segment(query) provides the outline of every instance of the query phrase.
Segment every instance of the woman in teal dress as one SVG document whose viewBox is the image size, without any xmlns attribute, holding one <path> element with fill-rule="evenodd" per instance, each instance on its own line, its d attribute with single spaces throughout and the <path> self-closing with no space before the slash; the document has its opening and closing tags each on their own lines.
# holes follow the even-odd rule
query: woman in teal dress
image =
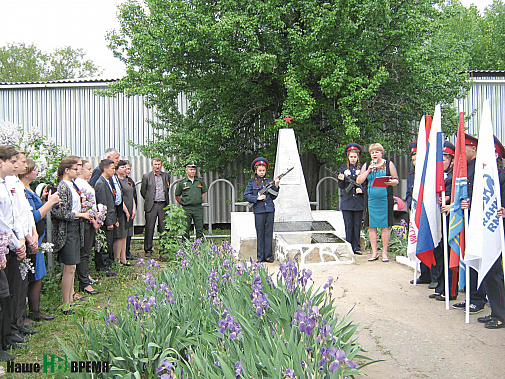
<svg viewBox="0 0 505 379">
<path fill-rule="evenodd" d="M 381 228 L 382 244 L 383 244 L 382 257 L 383 262 L 389 261 L 387 250 L 390 237 L 390 227 L 393 222 L 393 194 L 392 187 L 399 184 L 398 174 L 395 165 L 390 161 L 383 160 L 384 150 L 382 145 L 378 143 L 370 144 L 369 150 L 372 160 L 369 164 L 365 164 L 360 174 L 356 179 L 357 183 L 362 183 L 366 180 L 368 181 L 367 190 L 367 207 L 368 211 L 365 223 L 369 228 L 369 238 L 372 250 L 372 256 L 368 261 L 376 261 L 379 257 L 377 246 L 377 228 Z M 385 182 L 386 187 L 380 187 L 371 185 L 376 177 L 392 176 L 390 180 Z"/>
</svg>

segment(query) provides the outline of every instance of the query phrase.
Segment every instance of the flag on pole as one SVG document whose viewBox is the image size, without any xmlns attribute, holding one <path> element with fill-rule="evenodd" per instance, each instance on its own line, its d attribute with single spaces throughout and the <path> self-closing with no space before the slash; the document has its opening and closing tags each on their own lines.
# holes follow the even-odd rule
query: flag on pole
<svg viewBox="0 0 505 379">
<path fill-rule="evenodd" d="M 500 226 L 497 210 L 501 205 L 499 178 L 497 166 L 489 100 L 485 100 L 483 106 L 482 119 L 479 132 L 479 141 L 477 152 L 472 200 L 471 215 L 469 220 L 468 233 L 473 237 L 467 240 L 464 262 L 478 272 L 478 288 L 487 273 L 501 254 L 502 248 L 501 243 L 503 230 Z"/>
<path fill-rule="evenodd" d="M 440 205 L 438 203 L 438 194 L 442 193 L 445 189 L 443 163 L 443 141 L 441 123 L 441 106 L 437 105 L 435 111 L 431 128 L 421 176 L 418 201 L 416 205 L 416 224 L 418 224 L 418 231 L 416 251 L 416 257 L 429 267 L 431 267 L 436 264 L 434 257 L 433 250 L 440 243 L 442 236 Z"/>
<path fill-rule="evenodd" d="M 409 221 L 409 234 L 407 251 L 410 259 L 417 262 L 418 260 L 416 256 L 417 238 L 419 225 L 416 221 L 416 213 L 422 170 L 424 163 L 426 151 L 427 140 L 429 135 L 429 131 L 431 127 L 431 116 L 423 116 L 420 122 L 419 127 L 417 143 L 416 161 L 414 183 L 412 195 L 412 200 Z"/>
<path fill-rule="evenodd" d="M 464 117 L 464 113 L 460 111 L 460 119 L 458 128 L 456 146 L 454 162 L 450 212 L 450 217 L 448 239 L 450 248 L 449 267 L 454 271 L 453 282 L 456 278 L 455 273 L 459 271 L 459 290 L 463 289 L 465 285 L 465 267 L 463 261 L 465 246 L 464 219 L 464 212 L 460 206 L 461 200 L 468 200 L 467 166 L 465 142 Z"/>
</svg>

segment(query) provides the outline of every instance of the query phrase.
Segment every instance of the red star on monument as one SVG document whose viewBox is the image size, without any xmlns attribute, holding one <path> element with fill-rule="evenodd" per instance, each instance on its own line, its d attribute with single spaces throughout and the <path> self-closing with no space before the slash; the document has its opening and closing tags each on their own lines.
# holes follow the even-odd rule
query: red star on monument
<svg viewBox="0 0 505 379">
<path fill-rule="evenodd" d="M 286 128 L 289 128 L 289 125 L 291 121 L 291 118 L 288 116 L 283 119 L 286 121 Z"/>
</svg>

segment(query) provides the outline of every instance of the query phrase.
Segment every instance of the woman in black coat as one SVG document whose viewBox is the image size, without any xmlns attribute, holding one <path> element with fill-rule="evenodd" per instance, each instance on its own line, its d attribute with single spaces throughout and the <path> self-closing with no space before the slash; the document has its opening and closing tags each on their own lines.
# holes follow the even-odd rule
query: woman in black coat
<svg viewBox="0 0 505 379">
<path fill-rule="evenodd" d="M 341 192 L 340 209 L 342 212 L 345 226 L 346 236 L 346 240 L 351 244 L 354 254 L 361 255 L 360 244 L 360 233 L 364 207 L 364 198 L 363 191 L 360 185 L 355 184 L 356 179 L 360 172 L 359 158 L 361 154 L 362 150 L 361 146 L 355 143 L 348 143 L 345 148 L 345 153 L 347 157 L 347 164 L 340 167 L 338 178 L 338 185 L 343 191 Z"/>
</svg>

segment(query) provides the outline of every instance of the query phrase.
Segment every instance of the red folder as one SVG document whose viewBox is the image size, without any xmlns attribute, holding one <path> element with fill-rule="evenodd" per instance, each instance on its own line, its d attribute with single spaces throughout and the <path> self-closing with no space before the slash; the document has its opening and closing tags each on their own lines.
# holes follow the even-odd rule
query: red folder
<svg viewBox="0 0 505 379">
<path fill-rule="evenodd" d="M 374 179 L 372 183 L 372 187 L 385 187 L 389 186 L 384 182 L 386 182 L 390 181 L 392 177 L 390 176 L 385 176 L 381 177 L 378 177 Z"/>
</svg>

